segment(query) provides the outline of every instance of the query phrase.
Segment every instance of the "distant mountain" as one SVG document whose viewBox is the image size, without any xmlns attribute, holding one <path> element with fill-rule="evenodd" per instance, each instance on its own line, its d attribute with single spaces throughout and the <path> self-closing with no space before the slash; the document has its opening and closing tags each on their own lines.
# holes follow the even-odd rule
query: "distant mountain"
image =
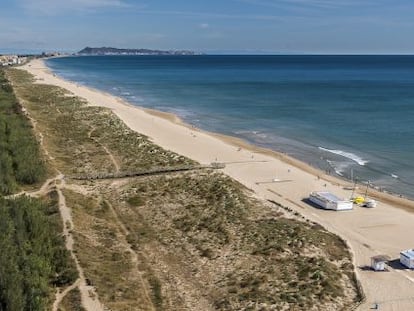
<svg viewBox="0 0 414 311">
<path fill-rule="evenodd" d="M 164 51 L 160 50 L 142 49 L 123 49 L 108 47 L 103 47 L 97 48 L 87 47 L 77 53 L 77 55 L 195 55 L 199 54 L 192 51 L 181 50 L 175 51 Z"/>
</svg>

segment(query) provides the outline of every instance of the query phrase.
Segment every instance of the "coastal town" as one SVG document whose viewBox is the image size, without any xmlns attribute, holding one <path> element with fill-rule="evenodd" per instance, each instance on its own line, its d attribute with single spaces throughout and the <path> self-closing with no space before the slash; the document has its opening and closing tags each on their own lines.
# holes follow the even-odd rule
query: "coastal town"
<svg viewBox="0 0 414 311">
<path fill-rule="evenodd" d="M 24 56 L 12 55 L 0 55 L 0 66 L 4 67 L 8 66 L 19 65 L 23 64 L 27 62 L 28 58 Z"/>
<path fill-rule="evenodd" d="M 31 60 L 35 58 L 46 58 L 64 56 L 70 55 L 66 53 L 56 52 L 41 52 L 43 53 L 35 54 L 4 54 L 0 53 L 0 67 L 7 67 L 12 66 L 23 65 L 27 63 Z"/>
</svg>

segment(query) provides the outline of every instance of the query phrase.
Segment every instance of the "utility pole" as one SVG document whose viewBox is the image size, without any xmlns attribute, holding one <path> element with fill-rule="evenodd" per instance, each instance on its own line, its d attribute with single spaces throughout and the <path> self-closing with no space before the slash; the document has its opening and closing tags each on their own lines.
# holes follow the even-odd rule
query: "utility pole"
<svg viewBox="0 0 414 311">
<path fill-rule="evenodd" d="M 355 190 L 356 189 L 356 185 L 357 183 L 358 177 L 355 177 L 355 179 L 352 191 L 351 199 L 353 199 Z"/>
<path fill-rule="evenodd" d="M 365 200 L 367 195 L 369 184 L 370 186 L 370 180 L 368 180 L 367 183 L 366 189 L 364 197 L 364 201 Z"/>
</svg>

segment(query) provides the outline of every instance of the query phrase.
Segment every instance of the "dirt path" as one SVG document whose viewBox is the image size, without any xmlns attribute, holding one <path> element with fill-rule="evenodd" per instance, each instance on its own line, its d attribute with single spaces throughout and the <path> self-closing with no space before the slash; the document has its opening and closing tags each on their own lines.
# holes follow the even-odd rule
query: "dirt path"
<svg viewBox="0 0 414 311">
<path fill-rule="evenodd" d="M 147 285 L 143 278 L 138 266 L 139 265 L 139 261 L 137 253 L 133 249 L 131 245 L 127 240 L 126 237 L 130 234 L 128 230 L 120 219 L 116 211 L 113 207 L 109 201 L 105 201 L 109 207 L 113 215 L 118 226 L 123 233 L 123 237 L 121 242 L 131 255 L 131 260 L 134 266 L 134 269 L 136 272 L 140 282 L 143 289 L 143 294 L 147 301 L 148 305 L 152 311 L 156 311 L 149 293 L 148 294 Z"/>
<path fill-rule="evenodd" d="M 71 233 L 74 227 L 70 208 L 66 204 L 66 200 L 63 194 L 62 190 L 65 186 L 64 175 L 59 175 L 56 181 L 56 188 L 59 200 L 59 209 L 63 223 L 63 231 L 66 241 L 66 248 L 70 251 L 71 255 L 75 262 L 79 274 L 79 278 L 73 285 L 77 284 L 81 294 L 82 306 L 88 311 L 105 311 L 104 306 L 100 302 L 98 296 L 94 287 L 87 284 L 83 269 L 80 265 L 79 261 L 75 254 L 73 249 L 74 241 L 72 233 Z M 67 294 L 70 291 L 65 291 L 61 293 L 63 294 L 57 293 L 55 302 L 53 306 L 53 311 L 57 311 L 59 304 L 64 297 L 63 293 Z"/>
<path fill-rule="evenodd" d="M 105 152 L 108 156 L 113 164 L 115 168 L 115 172 L 118 173 L 119 173 L 120 169 L 120 166 L 118 162 L 108 148 L 104 145 L 98 140 L 92 137 L 92 133 L 96 130 L 95 129 L 93 126 L 92 128 L 88 133 L 88 137 L 103 148 Z"/>
<path fill-rule="evenodd" d="M 120 166 L 113 155 L 106 146 L 105 146 L 101 144 L 102 147 L 105 151 L 111 160 L 115 168 L 115 172 L 118 173 L 120 172 Z"/>
<path fill-rule="evenodd" d="M 73 250 L 74 240 L 71 232 L 74 228 L 70 208 L 66 205 L 66 201 L 62 191 L 65 186 L 64 176 L 59 172 L 58 176 L 49 179 L 41 186 L 39 190 L 30 192 L 26 191 L 10 196 L 12 198 L 23 195 L 27 195 L 31 197 L 40 197 L 45 195 L 51 191 L 52 187 L 56 186 L 56 190 L 58 194 L 58 205 L 63 224 L 63 232 L 66 242 L 66 248 L 70 251 L 71 255 L 75 262 L 79 277 L 74 283 L 61 292 L 60 290 L 57 291 L 52 308 L 53 311 L 57 311 L 61 302 L 70 291 L 77 287 L 80 289 L 82 305 L 87 311 L 104 311 L 105 309 L 103 305 L 99 302 L 98 296 L 94 287 L 87 285 L 83 270 Z M 30 114 L 24 106 L 24 101 L 18 97 L 18 99 L 25 115 L 29 120 L 37 137 L 41 149 L 46 158 L 53 163 L 54 159 L 48 151 L 44 143 L 43 134 L 37 129 L 37 122 Z M 97 141 L 96 142 L 101 145 L 110 158 L 114 165 L 117 172 L 119 172 L 119 165 L 113 156 L 107 148 Z M 92 131 L 88 134 L 91 135 Z"/>
<path fill-rule="evenodd" d="M 16 194 L 6 196 L 6 198 L 11 199 L 24 195 L 31 197 L 37 198 L 45 195 L 51 191 L 53 186 L 54 186 L 55 182 L 58 177 L 54 177 L 45 181 L 43 185 L 41 186 L 39 190 L 31 191 L 22 191 Z"/>
<path fill-rule="evenodd" d="M 62 291 L 58 290 L 57 294 L 56 292 L 55 300 L 53 304 L 52 309 L 53 311 L 57 311 L 60 304 L 64 298 L 69 292 L 78 287 L 80 283 L 80 279 L 78 278 L 75 282 L 64 290 Z"/>
<path fill-rule="evenodd" d="M 66 201 L 62 191 L 66 186 L 64 178 L 64 175 L 60 174 L 57 176 L 49 179 L 43 184 L 39 190 L 31 192 L 23 191 L 17 194 L 7 197 L 10 198 L 14 198 L 22 195 L 26 195 L 32 197 L 40 197 L 45 195 L 51 191 L 55 186 L 58 196 L 58 205 L 63 224 L 63 233 L 66 241 L 65 246 L 70 251 L 71 255 L 75 262 L 79 277 L 74 283 L 62 291 L 58 290 L 52 308 L 53 311 L 57 311 L 60 304 L 66 295 L 72 290 L 77 287 L 80 289 L 82 305 L 87 311 L 104 311 L 105 309 L 99 301 L 98 296 L 94 287 L 87 285 L 86 279 L 84 275 L 84 272 L 74 252 L 74 240 L 71 232 L 74 227 L 70 209 L 66 204 Z M 129 247 L 129 251 L 137 258 L 135 252 Z M 126 229 L 122 226 L 122 230 Z M 145 294 L 149 297 L 147 293 Z"/>
</svg>

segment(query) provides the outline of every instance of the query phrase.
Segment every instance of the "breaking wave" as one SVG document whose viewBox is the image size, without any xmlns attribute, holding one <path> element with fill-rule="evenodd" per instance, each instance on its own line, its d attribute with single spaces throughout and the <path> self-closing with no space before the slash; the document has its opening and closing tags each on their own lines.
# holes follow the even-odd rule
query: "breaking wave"
<svg viewBox="0 0 414 311">
<path fill-rule="evenodd" d="M 336 174 L 340 176 L 344 176 L 345 171 L 347 171 L 349 167 L 350 163 L 348 162 L 339 162 L 335 161 L 327 160 L 328 164 L 333 168 Z"/>
<path fill-rule="evenodd" d="M 321 150 L 324 151 L 338 155 L 342 156 L 351 160 L 357 163 L 362 166 L 363 166 L 369 162 L 356 155 L 352 153 L 343 151 L 341 150 L 334 150 L 328 149 L 321 147 L 317 147 Z"/>
</svg>

